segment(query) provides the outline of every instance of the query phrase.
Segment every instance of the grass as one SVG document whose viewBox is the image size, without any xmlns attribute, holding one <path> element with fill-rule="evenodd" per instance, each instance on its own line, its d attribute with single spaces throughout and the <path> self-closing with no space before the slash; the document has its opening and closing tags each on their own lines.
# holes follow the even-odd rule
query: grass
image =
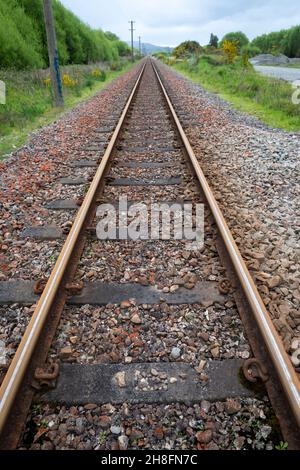
<svg viewBox="0 0 300 470">
<path fill-rule="evenodd" d="M 290 68 L 294 68 L 299 69 L 300 67 L 300 61 L 298 62 L 293 63 L 279 64 L 264 64 L 261 66 L 279 67 Z"/>
<path fill-rule="evenodd" d="M 243 67 L 241 60 L 239 59 L 233 64 L 224 64 L 224 59 L 220 56 L 204 56 L 198 61 L 195 60 L 176 63 L 172 66 L 178 71 L 195 82 L 199 84 L 209 91 L 219 94 L 224 99 L 232 103 L 233 107 L 256 117 L 266 124 L 272 127 L 279 128 L 289 131 L 300 131 L 300 105 L 296 105 L 292 103 L 292 93 L 294 91 L 289 83 L 273 78 L 266 77 L 256 72 L 252 66 L 247 67 Z"/>
<path fill-rule="evenodd" d="M 28 71 L 20 72 L 9 70 L 4 71 L 0 69 L 0 79 L 6 83 L 7 94 L 5 105 L 0 104 L 0 160 L 13 151 L 21 147 L 26 141 L 30 133 L 42 127 L 51 123 L 78 104 L 86 100 L 94 95 L 98 92 L 106 85 L 126 71 L 130 69 L 132 64 L 126 63 L 117 70 L 109 70 L 102 74 L 92 72 L 99 69 L 95 66 L 71 66 L 63 68 L 62 74 L 67 76 L 71 79 L 66 81 L 69 86 L 64 86 L 65 106 L 63 110 L 52 107 L 51 89 L 45 80 L 49 77 L 47 71 L 32 72 Z"/>
</svg>

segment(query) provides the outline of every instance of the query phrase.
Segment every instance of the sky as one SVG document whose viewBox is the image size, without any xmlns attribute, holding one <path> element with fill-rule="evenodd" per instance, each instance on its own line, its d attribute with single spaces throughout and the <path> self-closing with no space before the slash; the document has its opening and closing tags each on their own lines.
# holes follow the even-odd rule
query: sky
<svg viewBox="0 0 300 470">
<path fill-rule="evenodd" d="M 135 20 L 135 39 L 141 36 L 143 42 L 164 46 L 175 46 L 185 40 L 198 40 L 203 46 L 209 42 L 210 33 L 214 33 L 221 39 L 227 32 L 240 30 L 246 33 L 250 40 L 261 34 L 286 28 L 300 23 L 300 9 L 299 0 L 222 0 L 147 0 L 60 0 L 64 5 L 92 27 L 114 32 L 123 40 L 130 41 L 129 20 Z"/>
</svg>

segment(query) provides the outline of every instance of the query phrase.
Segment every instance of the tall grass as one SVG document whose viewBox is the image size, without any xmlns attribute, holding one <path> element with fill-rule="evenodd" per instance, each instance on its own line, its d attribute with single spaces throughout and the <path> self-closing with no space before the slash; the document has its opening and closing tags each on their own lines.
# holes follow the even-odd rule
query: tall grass
<svg viewBox="0 0 300 470">
<path fill-rule="evenodd" d="M 200 59 L 197 64 L 190 62 L 182 62 L 175 65 L 176 69 L 183 73 L 210 90 L 224 95 L 232 101 L 240 108 L 257 115 L 270 125 L 294 131 L 300 130 L 300 105 L 296 105 L 292 103 L 292 96 L 293 90 L 290 84 L 281 80 L 270 78 L 257 73 L 251 65 L 244 67 L 240 58 L 233 64 L 224 64 L 221 56 L 205 56 Z"/>
<path fill-rule="evenodd" d="M 7 94 L 5 105 L 0 104 L 0 157 L 8 153 L 14 148 L 19 146 L 24 143 L 29 132 L 33 131 L 34 129 L 50 122 L 58 115 L 58 110 L 52 110 L 52 102 L 51 89 L 49 85 L 49 70 L 33 71 L 18 71 L 10 69 L 11 70 L 0 70 L 0 79 L 6 83 Z M 131 66 L 126 60 L 122 60 L 122 63 L 116 64 L 110 69 L 102 63 L 93 65 L 75 65 L 62 67 L 62 73 L 64 84 L 64 93 L 66 108 L 68 108 L 87 98 L 100 89 L 106 83 L 127 69 Z"/>
</svg>

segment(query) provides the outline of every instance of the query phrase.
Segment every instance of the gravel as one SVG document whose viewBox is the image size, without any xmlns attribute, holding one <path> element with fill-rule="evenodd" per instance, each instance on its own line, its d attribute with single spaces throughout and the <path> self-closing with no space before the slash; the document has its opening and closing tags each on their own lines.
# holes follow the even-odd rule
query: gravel
<svg viewBox="0 0 300 470">
<path fill-rule="evenodd" d="M 122 406 L 113 405 L 109 403 L 102 406 L 91 404 L 85 406 L 59 407 L 44 405 L 40 403 L 35 404 L 20 448 L 36 450 L 45 449 L 68 450 L 76 449 L 81 450 L 123 450 L 128 449 L 147 450 L 272 450 L 278 437 L 272 428 L 273 417 L 267 401 L 247 398 L 249 399 L 230 399 L 230 413 L 226 402 L 206 403 L 204 407 L 200 405 L 189 406 L 184 404 L 158 405 L 133 405 L 125 402 Z"/>
</svg>

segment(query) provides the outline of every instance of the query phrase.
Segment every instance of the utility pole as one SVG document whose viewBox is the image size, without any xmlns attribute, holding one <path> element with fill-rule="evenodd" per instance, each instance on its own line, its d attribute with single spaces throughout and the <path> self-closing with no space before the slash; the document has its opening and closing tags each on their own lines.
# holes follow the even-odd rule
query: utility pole
<svg viewBox="0 0 300 470">
<path fill-rule="evenodd" d="M 139 36 L 139 55 L 141 56 L 142 55 L 141 46 L 141 36 Z"/>
<path fill-rule="evenodd" d="M 45 24 L 47 36 L 48 52 L 49 58 L 50 72 L 53 92 L 54 102 L 55 107 L 63 107 L 64 103 L 60 70 L 59 65 L 59 61 L 57 45 L 55 27 L 53 12 L 52 7 L 52 0 L 43 0 Z"/>
<path fill-rule="evenodd" d="M 131 21 L 129 22 L 131 26 L 130 30 L 131 32 L 131 48 L 132 62 L 134 62 L 134 51 L 133 34 L 134 30 L 135 32 L 134 25 L 135 21 Z"/>
</svg>

